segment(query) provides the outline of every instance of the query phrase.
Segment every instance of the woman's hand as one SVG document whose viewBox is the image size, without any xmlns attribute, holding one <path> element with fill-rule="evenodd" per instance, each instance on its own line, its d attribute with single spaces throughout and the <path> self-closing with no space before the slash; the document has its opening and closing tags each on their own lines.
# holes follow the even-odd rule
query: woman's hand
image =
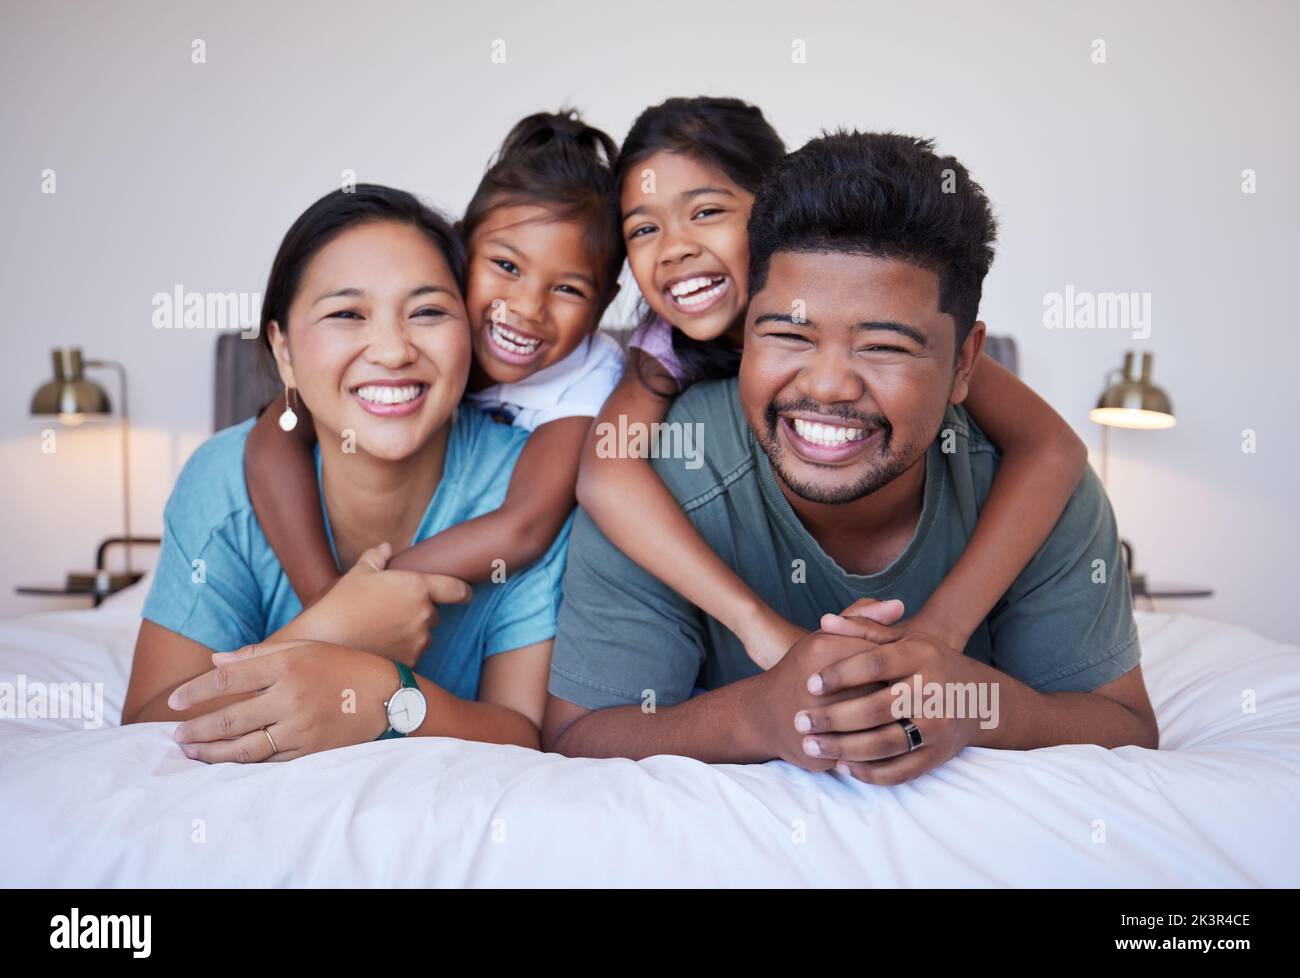
<svg viewBox="0 0 1300 978">
<path fill-rule="evenodd" d="M 287 760 L 315 752 L 376 740 L 389 726 L 384 704 L 402 683 L 392 661 L 371 653 L 320 642 L 284 641 L 249 646 L 232 653 L 213 653 L 213 669 L 177 687 L 167 702 L 175 710 L 190 709 L 207 701 L 240 693 L 256 694 L 180 724 L 173 734 L 188 757 L 208 762 L 232 761 L 241 763 Z"/>
<path fill-rule="evenodd" d="M 470 599 L 472 591 L 466 582 L 443 575 L 385 569 L 392 553 L 387 542 L 365 551 L 354 566 L 319 601 L 270 638 L 274 640 L 310 640 L 370 651 L 413 667 L 430 640 L 430 631 L 438 624 L 438 604 L 463 603 Z"/>
</svg>

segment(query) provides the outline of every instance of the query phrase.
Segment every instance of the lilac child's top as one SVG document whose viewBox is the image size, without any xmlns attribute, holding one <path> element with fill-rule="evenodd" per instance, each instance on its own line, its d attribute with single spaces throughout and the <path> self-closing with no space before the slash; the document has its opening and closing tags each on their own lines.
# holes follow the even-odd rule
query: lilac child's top
<svg viewBox="0 0 1300 978">
<path fill-rule="evenodd" d="M 673 348 L 672 337 L 673 327 L 661 317 L 656 316 L 637 327 L 627 344 L 631 348 L 636 348 L 657 360 L 676 382 L 680 390 L 684 389 L 692 384 L 696 379 L 679 360 Z"/>
</svg>

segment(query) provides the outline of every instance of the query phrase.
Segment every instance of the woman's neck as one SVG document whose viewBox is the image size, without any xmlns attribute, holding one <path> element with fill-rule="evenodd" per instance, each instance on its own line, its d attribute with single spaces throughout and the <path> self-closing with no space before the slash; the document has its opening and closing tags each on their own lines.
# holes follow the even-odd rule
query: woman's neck
<svg viewBox="0 0 1300 978">
<path fill-rule="evenodd" d="M 326 507 L 340 566 L 346 572 L 365 550 L 382 542 L 389 542 L 395 554 L 409 547 L 443 475 L 452 421 L 438 430 L 422 448 L 405 459 L 394 461 L 378 458 L 362 451 L 344 452 L 340 438 L 327 436 L 321 441 L 322 481 Z"/>
</svg>

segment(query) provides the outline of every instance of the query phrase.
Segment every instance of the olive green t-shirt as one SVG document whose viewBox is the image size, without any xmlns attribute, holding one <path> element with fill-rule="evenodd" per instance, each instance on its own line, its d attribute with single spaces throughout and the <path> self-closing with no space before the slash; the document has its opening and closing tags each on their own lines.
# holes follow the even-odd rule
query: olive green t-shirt
<svg viewBox="0 0 1300 978">
<path fill-rule="evenodd" d="M 815 629 L 823 612 L 840 612 L 859 597 L 900 598 L 911 611 L 919 610 L 965 549 L 999 464 L 1000 454 L 962 407 L 952 407 L 927 454 L 923 510 L 909 545 L 887 568 L 871 576 L 846 572 L 825 552 L 796 516 L 741 411 L 735 379 L 695 384 L 674 402 L 667 424 L 702 425 L 702 458 L 656 458 L 653 466 L 709 545 L 776 611 L 804 628 Z M 591 710 L 641 702 L 651 689 L 658 704 L 671 705 L 686 700 L 697 686 L 713 689 L 760 672 L 734 635 L 622 554 L 581 511 L 572 529 L 549 687 L 551 694 Z M 1079 482 L 1052 534 L 970 639 L 964 653 L 1042 691 L 1091 691 L 1137 666 L 1140 654 L 1129 585 L 1111 506 L 1090 466 Z"/>
</svg>

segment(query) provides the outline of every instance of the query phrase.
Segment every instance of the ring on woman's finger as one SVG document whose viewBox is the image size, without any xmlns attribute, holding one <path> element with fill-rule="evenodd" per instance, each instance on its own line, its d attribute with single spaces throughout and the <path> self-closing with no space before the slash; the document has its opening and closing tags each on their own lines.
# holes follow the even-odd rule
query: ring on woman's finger
<svg viewBox="0 0 1300 978">
<path fill-rule="evenodd" d="M 271 757 L 278 753 L 278 749 L 272 736 L 269 731 L 269 725 L 261 728 L 270 743 L 272 753 Z"/>
</svg>

